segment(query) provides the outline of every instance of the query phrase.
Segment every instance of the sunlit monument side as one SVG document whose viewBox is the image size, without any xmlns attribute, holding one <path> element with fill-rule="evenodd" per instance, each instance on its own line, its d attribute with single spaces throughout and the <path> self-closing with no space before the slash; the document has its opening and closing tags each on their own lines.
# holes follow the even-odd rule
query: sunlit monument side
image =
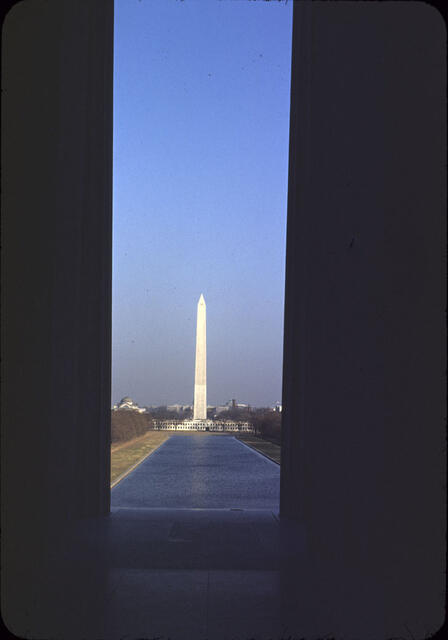
<svg viewBox="0 0 448 640">
<path fill-rule="evenodd" d="M 207 416 L 206 385 L 206 307 L 203 295 L 201 293 L 197 308 L 196 352 L 195 367 L 194 405 L 193 420 L 206 420 Z"/>
</svg>

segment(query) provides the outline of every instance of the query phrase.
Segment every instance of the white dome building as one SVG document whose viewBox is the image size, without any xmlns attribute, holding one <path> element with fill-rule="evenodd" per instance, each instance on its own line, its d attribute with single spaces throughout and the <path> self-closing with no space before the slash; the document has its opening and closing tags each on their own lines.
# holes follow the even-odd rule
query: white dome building
<svg viewBox="0 0 448 640">
<path fill-rule="evenodd" d="M 130 397 L 126 396 L 121 399 L 121 400 L 118 404 L 113 407 L 114 410 L 130 410 L 135 411 L 139 413 L 145 413 L 147 409 L 141 408 L 135 403 L 133 401 Z"/>
</svg>

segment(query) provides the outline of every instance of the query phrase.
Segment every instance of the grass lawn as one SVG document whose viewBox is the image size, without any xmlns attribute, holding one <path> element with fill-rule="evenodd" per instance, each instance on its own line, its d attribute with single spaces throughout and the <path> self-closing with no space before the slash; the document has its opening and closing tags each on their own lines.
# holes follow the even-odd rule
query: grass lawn
<svg viewBox="0 0 448 640">
<path fill-rule="evenodd" d="M 235 436 L 240 440 L 271 459 L 280 464 L 281 460 L 281 449 L 280 445 L 275 444 L 261 438 L 252 434 L 243 434 Z"/>
<path fill-rule="evenodd" d="M 160 446 L 166 440 L 172 435 L 168 432 L 150 431 L 149 432 L 128 442 L 113 444 L 111 448 L 111 485 L 123 474 L 134 465 Z"/>
</svg>

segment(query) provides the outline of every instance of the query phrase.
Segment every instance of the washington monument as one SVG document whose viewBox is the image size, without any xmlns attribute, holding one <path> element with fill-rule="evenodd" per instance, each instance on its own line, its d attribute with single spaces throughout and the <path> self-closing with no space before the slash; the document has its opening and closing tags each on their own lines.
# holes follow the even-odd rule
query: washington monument
<svg viewBox="0 0 448 640">
<path fill-rule="evenodd" d="M 206 383 L 206 307 L 203 295 L 201 293 L 197 308 L 196 352 L 195 369 L 194 404 L 194 409 L 193 420 L 206 420 L 207 416 Z"/>
</svg>

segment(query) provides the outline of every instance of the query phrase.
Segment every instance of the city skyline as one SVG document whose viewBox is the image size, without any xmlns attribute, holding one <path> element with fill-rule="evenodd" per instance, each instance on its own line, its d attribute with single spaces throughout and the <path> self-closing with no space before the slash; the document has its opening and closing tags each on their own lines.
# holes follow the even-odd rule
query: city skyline
<svg viewBox="0 0 448 640">
<path fill-rule="evenodd" d="M 211 404 L 207 404 L 207 409 L 228 407 L 231 408 L 234 400 L 235 402 L 235 407 L 240 408 L 244 407 L 256 409 L 263 408 L 281 407 L 281 402 L 277 401 L 271 404 L 253 405 L 245 402 L 241 402 L 239 398 L 234 398 L 222 402 Z M 161 405 L 153 403 L 141 404 L 135 401 L 129 396 L 124 396 L 119 400 L 113 402 L 112 408 L 116 407 L 125 400 L 131 400 L 136 406 L 140 406 L 146 408 L 155 408 L 166 407 L 168 410 L 171 407 L 181 407 L 193 410 L 194 402 L 187 403 L 177 402 L 171 403 L 167 405 L 163 404 Z"/>
<path fill-rule="evenodd" d="M 112 396 L 115 401 L 128 394 L 138 403 L 164 405 L 193 401 L 196 303 L 201 291 L 208 303 L 207 356 L 209 405 L 237 397 L 254 406 L 272 405 L 281 397 L 289 116 L 292 3 L 243 3 L 116 0 L 114 42 L 113 288 L 112 293 Z"/>
</svg>

